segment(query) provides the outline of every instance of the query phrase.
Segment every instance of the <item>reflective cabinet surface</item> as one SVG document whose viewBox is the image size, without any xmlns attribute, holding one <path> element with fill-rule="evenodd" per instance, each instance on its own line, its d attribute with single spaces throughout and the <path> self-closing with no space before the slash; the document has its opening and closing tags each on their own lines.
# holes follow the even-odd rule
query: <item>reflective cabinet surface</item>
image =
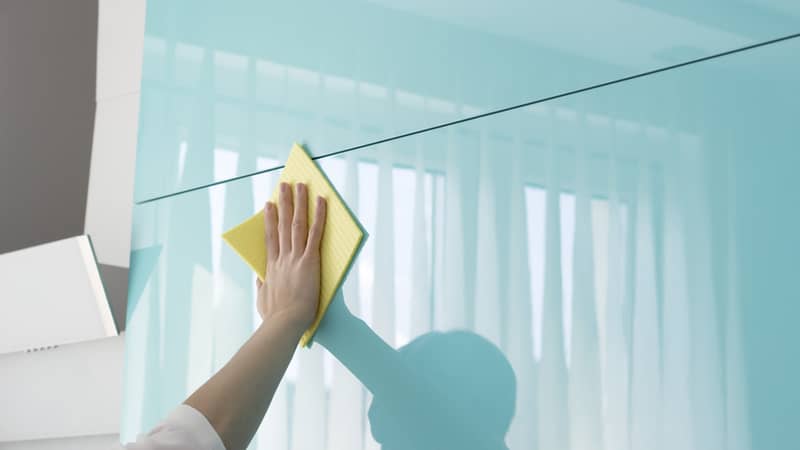
<svg viewBox="0 0 800 450">
<path fill-rule="evenodd" d="M 800 314 L 796 268 L 800 251 L 797 170 L 800 166 L 799 121 L 800 38 L 317 160 L 370 235 L 310 349 L 299 349 L 250 448 L 275 450 L 428 449 L 774 449 L 794 446 L 800 401 L 797 318 Z M 220 234 L 261 208 L 276 182 L 279 171 L 273 171 L 135 206 L 128 317 L 123 440 L 147 430 L 226 362 L 257 325 L 254 274 L 220 239 Z M 186 151 L 180 170 L 187 179 L 199 180 L 209 170 L 218 180 L 279 165 L 293 138 L 283 134 L 271 147 L 219 146 L 203 155 Z M 209 145 L 219 128 L 197 131 L 202 145 Z M 291 30 L 302 43 L 303 29 Z"/>
<path fill-rule="evenodd" d="M 251 162 L 260 156 L 274 155 L 280 162 L 286 154 L 286 142 L 304 141 L 318 156 L 429 127 L 751 45 L 800 32 L 800 6 L 792 0 L 748 0 L 712 5 L 702 2 L 634 1 L 602 1 L 577 4 L 519 0 L 448 2 L 441 0 L 393 2 L 388 0 L 321 2 L 150 0 L 147 9 L 135 199 L 140 201 L 221 180 L 213 165 L 215 150 L 224 149 L 248 156 L 233 171 L 237 176 L 258 170 Z"/>
</svg>

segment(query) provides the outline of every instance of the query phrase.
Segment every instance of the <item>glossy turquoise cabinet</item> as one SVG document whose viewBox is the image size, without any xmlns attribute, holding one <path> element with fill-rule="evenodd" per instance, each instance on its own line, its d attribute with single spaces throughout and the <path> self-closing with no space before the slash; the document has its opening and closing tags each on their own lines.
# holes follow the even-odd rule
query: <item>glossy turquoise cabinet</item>
<svg viewBox="0 0 800 450">
<path fill-rule="evenodd" d="M 476 115 L 767 41 L 800 31 L 800 9 L 788 0 L 727 3 L 721 7 L 693 3 L 604 1 L 581 5 L 555 4 L 536 1 L 407 2 L 373 1 L 310 2 L 154 0 L 147 3 L 140 127 L 135 198 L 139 201 L 221 180 L 213 168 L 214 149 L 228 149 L 249 157 L 235 169 L 238 176 L 258 170 L 248 161 L 262 155 L 284 160 L 288 141 L 306 141 L 319 156 Z M 184 170 L 188 160 L 194 169 Z"/>
<path fill-rule="evenodd" d="M 317 159 L 370 235 L 311 349 L 299 349 L 253 444 L 252 449 L 587 449 L 769 449 L 794 447 L 800 412 L 797 258 L 800 253 L 798 194 L 800 92 L 800 37 L 576 94 Z M 148 429 L 225 363 L 257 325 L 253 273 L 220 239 L 220 234 L 261 208 L 276 182 L 278 169 L 134 206 L 122 436 L 125 441 Z M 137 185 L 140 194 L 161 194 L 279 166 L 293 139 L 307 139 L 311 151 L 319 155 L 386 136 L 441 122 L 439 117 L 403 113 L 384 105 L 367 114 L 356 91 L 344 91 L 336 100 L 291 84 L 239 78 L 189 51 L 215 77 L 210 92 L 179 88 L 174 80 L 155 81 L 154 62 L 146 58 Z M 451 50 L 457 42 L 443 37 L 418 52 L 367 58 L 382 39 L 399 39 L 401 20 L 428 24 L 402 41 L 409 46 L 433 30 L 457 28 L 481 44 L 463 60 L 491 59 L 508 50 L 454 18 L 420 5 L 421 16 L 373 2 L 339 10 L 341 22 L 326 19 L 323 6 L 301 14 L 275 7 L 272 28 L 254 29 L 266 6 L 232 5 L 223 12 L 201 4 L 178 15 L 179 6 L 148 5 L 148 43 L 157 29 L 172 36 L 163 64 L 187 82 L 202 73 L 178 64 L 179 39 L 196 38 L 208 50 L 226 48 L 300 67 L 310 57 L 316 72 L 295 74 L 324 83 L 326 70 L 363 80 L 373 70 L 397 85 L 413 80 L 427 94 L 462 107 L 470 102 L 443 92 L 483 95 L 470 86 L 492 87 L 504 73 L 498 66 L 475 64 L 466 84 L 448 83 L 445 69 L 413 71 L 405 58 L 422 57 L 438 43 Z M 493 92 L 480 107 L 497 107 L 563 91 L 601 75 L 624 75 L 623 66 L 571 75 L 561 65 L 541 68 L 552 84 L 520 81 Z M 702 10 L 639 6 L 634 7 L 671 18 L 696 11 L 701 20 L 759 39 L 769 34 L 754 12 L 749 24 L 727 13 L 715 18 Z M 630 47 L 633 54 L 660 30 L 663 41 L 687 39 L 675 30 L 654 28 Z M 482 33 L 512 10 L 498 6 L 480 19 Z M 294 47 L 243 38 L 291 34 Z M 509 58 L 507 67 L 513 74 L 533 70 L 523 58 Z M 261 96 L 281 99 L 281 106 L 253 107 Z M 791 24 L 791 7 L 787 5 L 775 27 Z M 379 63 L 404 65 L 404 72 L 385 72 Z M 356 26 L 361 17 L 386 17 L 383 27 L 372 20 Z M 361 40 L 363 29 L 376 33 L 376 42 Z M 564 32 L 551 30 L 553 42 L 566 39 Z M 645 69 L 648 63 L 636 60 L 628 68 Z M 251 76 L 259 69 L 246 61 Z"/>
</svg>

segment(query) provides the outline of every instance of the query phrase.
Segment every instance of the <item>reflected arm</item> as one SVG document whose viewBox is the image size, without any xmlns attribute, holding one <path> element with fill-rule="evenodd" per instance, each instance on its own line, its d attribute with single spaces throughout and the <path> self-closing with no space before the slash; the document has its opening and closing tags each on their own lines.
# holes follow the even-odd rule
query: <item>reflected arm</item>
<svg viewBox="0 0 800 450">
<path fill-rule="evenodd" d="M 325 347 L 366 386 L 374 396 L 374 402 L 381 404 L 380 423 L 376 424 L 370 411 L 370 421 L 374 437 L 384 444 L 404 442 L 403 446 L 414 448 L 423 443 L 428 447 L 451 448 L 474 449 L 501 448 L 502 436 L 486 434 L 484 427 L 475 417 L 472 407 L 465 409 L 457 397 L 464 389 L 453 390 L 432 384 L 430 379 L 420 375 L 420 371 L 432 371 L 432 366 L 411 367 L 400 353 L 385 342 L 366 323 L 348 312 L 341 294 L 336 294 L 315 336 L 315 341 Z M 432 365 L 437 365 L 436 361 L 428 361 Z"/>
<path fill-rule="evenodd" d="M 362 320 L 351 313 L 347 308 L 341 293 L 337 293 L 330 305 L 325 316 L 313 340 L 323 346 L 357 377 L 366 388 L 376 396 L 385 395 L 394 390 L 398 383 L 407 383 L 410 375 L 396 350 L 389 345 Z"/>
</svg>

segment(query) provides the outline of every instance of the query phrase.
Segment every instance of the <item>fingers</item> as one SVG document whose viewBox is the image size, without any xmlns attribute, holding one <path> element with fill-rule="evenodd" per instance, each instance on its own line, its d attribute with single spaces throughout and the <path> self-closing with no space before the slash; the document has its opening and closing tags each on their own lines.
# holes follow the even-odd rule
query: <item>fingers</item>
<svg viewBox="0 0 800 450">
<path fill-rule="evenodd" d="M 263 284 L 263 283 L 260 279 L 256 278 L 256 283 L 257 289 L 259 289 L 260 290 Z"/>
<path fill-rule="evenodd" d="M 278 211 L 278 229 L 280 253 L 287 253 L 291 252 L 291 226 L 293 218 L 293 202 L 291 188 L 288 183 L 281 183 L 280 187 Z"/>
<path fill-rule="evenodd" d="M 265 235 L 265 240 L 267 255 L 267 261 L 270 262 L 274 261 L 278 256 L 279 252 L 278 231 L 278 218 L 277 209 L 274 203 L 270 202 L 267 202 L 264 209 Z"/>
<path fill-rule="evenodd" d="M 292 226 L 292 248 L 295 253 L 299 255 L 305 251 L 306 243 L 308 236 L 308 194 L 306 185 L 298 182 L 295 186 L 296 190 L 295 194 L 294 215 Z"/>
<path fill-rule="evenodd" d="M 318 196 L 316 200 L 317 203 L 314 221 L 308 236 L 308 240 L 306 249 L 306 253 L 312 252 L 318 255 L 320 247 L 320 243 L 322 238 L 326 220 L 327 206 L 326 200 L 323 198 Z"/>
</svg>

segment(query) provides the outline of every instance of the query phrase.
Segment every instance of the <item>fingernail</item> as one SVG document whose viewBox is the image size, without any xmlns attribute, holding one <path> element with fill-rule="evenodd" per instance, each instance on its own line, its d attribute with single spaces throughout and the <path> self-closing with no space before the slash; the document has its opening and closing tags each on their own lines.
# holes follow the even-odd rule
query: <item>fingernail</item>
<svg viewBox="0 0 800 450">
<path fill-rule="evenodd" d="M 298 193 L 302 193 L 303 192 L 305 188 L 305 184 L 303 183 L 298 183 L 296 186 Z"/>
<path fill-rule="evenodd" d="M 281 191 L 285 193 L 286 191 L 287 193 L 288 185 L 288 184 L 284 182 L 285 183 L 281 183 Z"/>
</svg>

